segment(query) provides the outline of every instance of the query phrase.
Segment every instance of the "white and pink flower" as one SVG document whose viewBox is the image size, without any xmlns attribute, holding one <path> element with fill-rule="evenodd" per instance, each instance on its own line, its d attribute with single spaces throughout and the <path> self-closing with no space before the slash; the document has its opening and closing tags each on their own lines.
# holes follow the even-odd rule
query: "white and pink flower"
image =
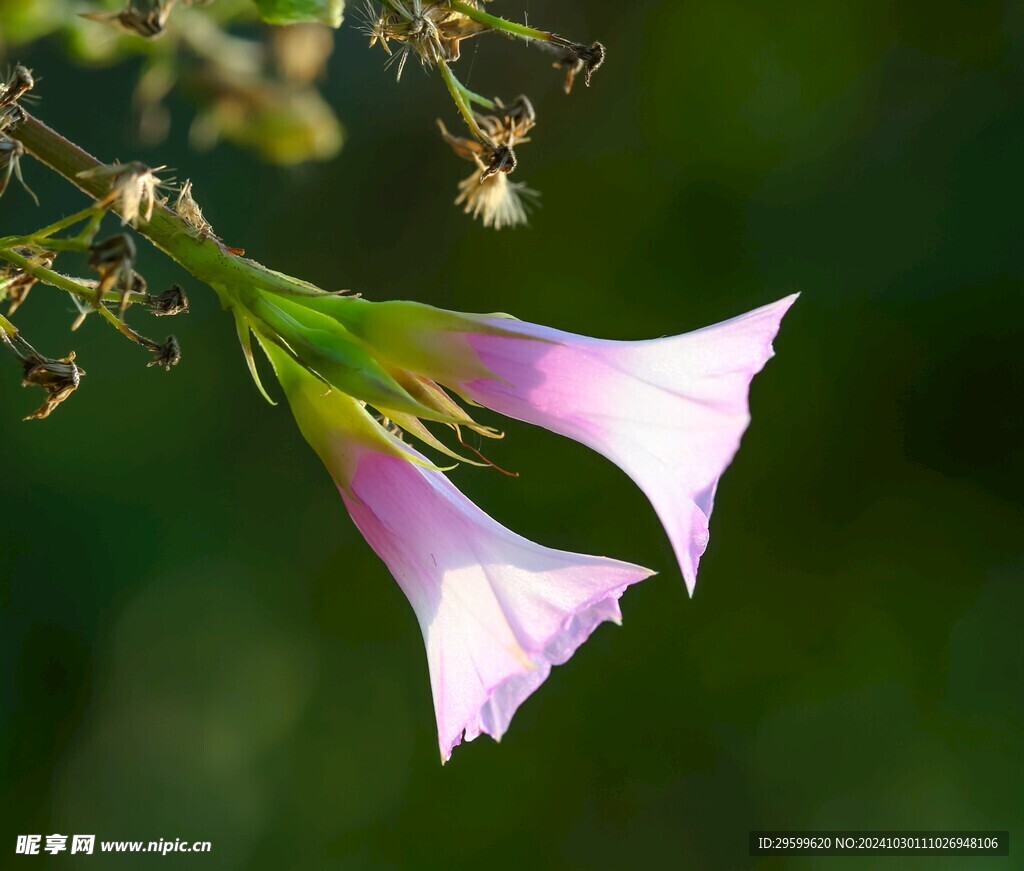
<svg viewBox="0 0 1024 871">
<path fill-rule="evenodd" d="M 539 425 L 588 445 L 621 467 L 647 495 L 668 533 L 690 594 L 694 591 L 699 561 L 708 544 L 709 523 L 719 479 L 732 460 L 750 420 L 748 398 L 750 381 L 773 355 L 772 344 L 783 316 L 797 297 L 792 296 L 722 323 L 679 336 L 636 342 L 599 340 L 504 318 L 489 321 L 504 334 L 477 333 L 466 337 L 491 375 L 452 385 L 467 397 L 504 415 Z"/>
<path fill-rule="evenodd" d="M 484 733 L 500 740 L 519 705 L 547 679 L 552 666 L 566 662 L 602 621 L 621 622 L 618 600 L 626 587 L 652 575 L 650 570 L 615 560 L 554 550 L 531 542 L 500 525 L 466 497 L 441 473 L 390 454 L 367 452 L 358 460 L 349 488 L 340 488 L 351 517 L 376 554 L 386 563 L 413 606 L 425 640 L 442 758 L 448 760 L 455 745 Z"/>
</svg>

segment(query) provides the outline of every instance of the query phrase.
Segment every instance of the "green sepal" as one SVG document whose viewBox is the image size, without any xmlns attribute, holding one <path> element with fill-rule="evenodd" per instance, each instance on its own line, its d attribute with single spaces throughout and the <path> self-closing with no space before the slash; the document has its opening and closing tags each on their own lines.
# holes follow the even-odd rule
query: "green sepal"
<svg viewBox="0 0 1024 871">
<path fill-rule="evenodd" d="M 397 413 L 390 419 L 400 428 L 429 447 L 459 462 L 479 467 L 487 467 L 488 463 L 472 459 L 457 452 L 443 443 L 417 418 Z"/>
<path fill-rule="evenodd" d="M 261 294 L 246 305 L 255 316 L 253 327 L 258 334 L 283 348 L 298 362 L 328 385 L 368 403 L 383 412 L 394 411 L 446 423 L 466 424 L 466 420 L 438 412 L 415 400 L 358 341 L 339 323 L 290 299 L 275 297 L 273 303 Z"/>
<path fill-rule="evenodd" d="M 511 316 L 500 313 L 483 315 L 454 312 L 415 302 L 401 301 L 372 302 L 358 298 L 339 296 L 302 298 L 302 305 L 326 314 L 341 323 L 379 356 L 407 369 L 453 386 L 468 380 L 493 376 L 467 340 L 469 334 L 507 335 L 522 338 L 522 335 L 487 322 L 495 317 L 515 321 Z"/>
<path fill-rule="evenodd" d="M 276 401 L 271 398 L 262 383 L 255 361 L 252 349 L 250 325 L 243 315 L 238 310 L 233 308 L 232 313 L 235 319 L 237 333 L 249 371 L 259 391 L 269 404 L 276 406 Z"/>
<path fill-rule="evenodd" d="M 294 416 L 304 437 L 321 459 L 337 485 L 353 498 L 357 498 L 351 489 L 351 481 L 358 465 L 360 454 L 367 450 L 382 454 L 387 454 L 435 471 L 447 471 L 412 454 L 402 441 L 389 432 L 370 416 L 359 401 L 339 391 L 325 391 L 321 382 L 279 346 L 257 333 L 256 339 L 266 354 L 287 397 Z"/>
</svg>

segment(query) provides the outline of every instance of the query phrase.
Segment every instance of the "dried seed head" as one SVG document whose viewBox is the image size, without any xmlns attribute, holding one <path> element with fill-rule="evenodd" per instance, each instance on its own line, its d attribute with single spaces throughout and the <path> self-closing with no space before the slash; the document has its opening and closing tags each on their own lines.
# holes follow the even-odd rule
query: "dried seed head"
<svg viewBox="0 0 1024 871">
<path fill-rule="evenodd" d="M 606 48 L 602 43 L 596 42 L 589 46 L 571 42 L 556 36 L 554 44 L 561 52 L 561 56 L 555 64 L 556 68 L 561 67 L 566 68 L 566 78 L 564 89 L 566 94 L 570 93 L 576 78 L 582 71 L 584 75 L 584 82 L 586 86 L 590 86 L 593 73 L 602 66 L 606 58 Z"/>
<path fill-rule="evenodd" d="M 157 366 L 165 367 L 165 371 L 170 371 L 171 367 L 176 365 L 180 362 L 181 356 L 180 346 L 178 340 L 173 335 L 168 337 L 162 344 L 158 345 L 151 349 L 154 354 L 154 359 L 147 364 L 148 367 Z"/>
<path fill-rule="evenodd" d="M 25 361 L 23 386 L 33 385 L 42 387 L 48 394 L 42 406 L 24 419 L 46 419 L 57 406 L 70 396 L 79 386 L 81 377 L 86 373 L 74 363 L 75 355 L 72 351 L 67 357 L 59 360 L 42 359 L 35 362 Z"/>
<path fill-rule="evenodd" d="M 490 140 L 488 144 L 475 139 L 450 135 L 442 121 L 437 121 L 442 135 L 458 156 L 478 164 L 482 169 L 481 182 L 499 172 L 508 174 L 515 170 L 517 163 L 514 146 L 530 141 L 528 134 L 536 124 L 536 115 L 531 103 L 525 96 L 520 96 L 507 107 L 499 100 L 495 101 L 498 112 L 491 114 L 474 114 L 475 121 Z"/>
<path fill-rule="evenodd" d="M 134 161 L 124 164 L 104 165 L 78 173 L 77 178 L 109 180 L 110 186 L 109 193 L 99 202 L 102 206 L 114 209 L 122 218 L 122 223 L 137 227 L 140 217 L 148 222 L 151 218 L 156 202 L 158 189 L 165 185 L 156 174 L 167 168 L 163 166 L 152 169 L 138 161 Z"/>
<path fill-rule="evenodd" d="M 410 53 L 416 55 L 424 66 L 435 65 L 442 61 L 453 62 L 459 59 L 461 41 L 486 30 L 486 26 L 451 8 L 447 2 L 428 2 L 424 0 L 389 0 L 389 4 L 378 11 L 369 1 L 362 15 L 364 22 L 363 31 L 370 39 L 371 47 L 379 42 L 389 56 L 388 64 L 398 62 L 397 78 L 400 79 Z M 402 45 L 394 54 L 389 44 L 392 40 Z"/>
<path fill-rule="evenodd" d="M 460 181 L 456 205 L 462 205 L 466 213 L 480 219 L 485 227 L 499 229 L 526 224 L 530 205 L 538 197 L 537 193 L 526 185 L 509 181 L 508 176 L 516 168 L 517 160 L 513 146 L 529 141 L 529 133 L 536 124 L 536 115 L 528 98 L 520 97 L 506 108 L 499 100 L 496 114 L 476 115 L 475 119 L 481 128 L 492 140 L 493 146 L 468 137 L 457 137 L 450 134 L 443 123 L 438 121 L 439 128 L 444 139 L 458 156 L 474 163 L 479 171 Z"/>
<path fill-rule="evenodd" d="M 169 289 L 157 295 L 148 295 L 146 304 L 155 316 L 171 316 L 187 312 L 189 307 L 189 302 L 182 288 L 174 283 Z"/>
<path fill-rule="evenodd" d="M 174 205 L 174 210 L 196 233 L 200 238 L 208 239 L 214 236 L 213 229 L 203 215 L 203 211 L 192 195 L 192 180 L 187 178 L 178 194 L 178 198 Z"/>
<path fill-rule="evenodd" d="M 506 173 L 491 174 L 482 180 L 478 171 L 459 182 L 459 194 L 455 201 L 455 205 L 462 205 L 464 212 L 480 219 L 484 226 L 498 230 L 526 224 L 530 207 L 539 194 L 524 183 L 510 181 Z"/>
<path fill-rule="evenodd" d="M 46 391 L 47 396 L 42 406 L 24 419 L 44 419 L 79 386 L 80 380 L 86 373 L 74 363 L 75 356 L 72 351 L 67 357 L 55 360 L 40 354 L 16 332 L 12 334 L 0 332 L 0 339 L 4 345 L 18 357 L 22 364 L 23 374 L 23 387 L 32 385 L 41 387 Z"/>
<path fill-rule="evenodd" d="M 6 264 L 0 268 L 0 299 L 5 298 L 9 301 L 8 315 L 13 314 L 25 301 L 30 290 L 38 280 L 30 273 L 13 264 Z M 50 269 L 56 258 L 56 252 L 42 252 L 34 254 L 25 249 L 15 249 L 17 253 L 28 256 L 29 261 L 32 265 Z"/>
<path fill-rule="evenodd" d="M 121 233 L 91 246 L 87 256 L 87 264 L 101 276 L 96 289 L 95 306 L 101 305 L 104 293 L 118 288 L 122 291 L 119 306 L 119 316 L 123 317 L 124 312 L 127 307 L 129 296 L 132 292 L 145 292 L 145 280 L 134 269 L 136 253 L 134 242 L 127 234 Z"/>
<path fill-rule="evenodd" d="M 124 233 L 119 233 L 91 246 L 87 256 L 88 266 L 103 275 L 112 268 L 119 268 L 126 263 L 130 264 L 134 263 L 136 252 L 135 246 L 130 236 Z"/>
<path fill-rule="evenodd" d="M 388 44 L 389 35 L 387 10 L 381 9 L 374 5 L 373 0 L 367 0 L 363 9 L 357 11 L 357 15 L 360 20 L 359 29 L 363 34 L 369 38 L 369 48 L 379 43 L 387 54 L 391 56 L 391 50 Z"/>
<path fill-rule="evenodd" d="M 21 64 L 17 64 L 6 83 L 0 84 L 0 108 L 11 107 L 35 86 L 34 77 L 29 69 Z"/>
<path fill-rule="evenodd" d="M 514 151 L 507 145 L 500 145 L 492 150 L 490 160 L 484 169 L 480 179 L 481 182 L 485 181 L 490 177 L 500 172 L 502 173 L 509 174 L 513 172 L 517 166 L 517 159 Z"/>
</svg>

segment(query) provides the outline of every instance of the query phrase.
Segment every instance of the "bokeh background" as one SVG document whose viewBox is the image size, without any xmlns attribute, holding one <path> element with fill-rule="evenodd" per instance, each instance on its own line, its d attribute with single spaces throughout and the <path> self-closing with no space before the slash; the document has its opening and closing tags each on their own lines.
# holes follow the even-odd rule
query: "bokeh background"
<svg viewBox="0 0 1024 871">
<path fill-rule="evenodd" d="M 185 284 L 192 314 L 156 324 L 179 335 L 185 359 L 171 374 L 144 367 L 145 355 L 92 320 L 71 338 L 67 300 L 38 286 L 16 320 L 39 348 L 55 355 L 74 347 L 88 375 L 81 390 L 46 423 L 20 421 L 35 403 L 9 360 L 0 372 L 0 652 L 0 774 L 3 865 L 18 833 L 95 833 L 99 839 L 208 839 L 215 853 L 202 857 L 89 857 L 89 867 L 346 868 L 746 868 L 748 829 L 1005 829 L 1022 836 L 1022 695 L 1021 348 L 1024 6 L 1008 2 L 565 2 L 522 0 L 493 8 L 610 48 L 594 86 L 565 96 L 544 55 L 495 39 L 468 47 L 459 69 L 481 93 L 530 93 L 541 119 L 532 144 L 521 147 L 519 177 L 544 193 L 529 229 L 489 233 L 450 205 L 465 167 L 446 153 L 431 124 L 453 115 L 440 82 L 409 66 L 399 86 L 352 25 L 341 29 L 324 91 L 348 129 L 340 158 L 288 171 L 225 145 L 204 156 L 187 148 L 188 106 L 172 101 L 172 138 L 158 149 L 134 144 L 129 109 L 133 65 L 82 73 L 51 43 L 20 53 L 43 79 L 36 113 L 104 159 L 138 157 L 191 178 L 217 232 L 263 262 L 326 286 L 474 311 L 499 310 L 580 333 L 626 340 L 682 332 L 802 291 L 752 392 L 753 424 L 721 487 L 696 598 L 688 600 L 667 541 L 647 501 L 615 467 L 576 444 L 514 422 L 494 458 L 521 478 L 460 468 L 455 481 L 502 522 L 547 545 L 629 559 L 661 570 L 623 598 L 624 627 L 605 626 L 522 707 L 500 747 L 482 737 L 439 765 L 426 664 L 414 616 L 396 585 L 351 525 L 333 487 L 284 408 L 267 406 L 251 386 L 231 325 L 210 294 L 150 249 L 140 259 L 151 285 Z M 25 231 L 83 205 L 73 188 L 26 160 L 26 175 L 45 208 L 12 189 L 0 204 L 3 231 Z M 923 867 L 986 868 L 1013 860 L 917 860 Z M 836 859 L 762 860 L 759 867 L 832 868 Z"/>
</svg>

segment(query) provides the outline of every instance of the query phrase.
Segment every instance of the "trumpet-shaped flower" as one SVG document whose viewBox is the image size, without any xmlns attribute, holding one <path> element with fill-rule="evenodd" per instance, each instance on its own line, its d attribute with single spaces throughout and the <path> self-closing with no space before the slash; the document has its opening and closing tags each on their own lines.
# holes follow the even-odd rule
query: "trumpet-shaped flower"
<svg viewBox="0 0 1024 871">
<path fill-rule="evenodd" d="M 519 705 L 547 679 L 552 666 L 566 662 L 602 621 L 621 622 L 618 600 L 626 587 L 653 574 L 647 569 L 610 559 L 555 550 L 531 542 L 497 523 L 453 486 L 443 474 L 392 455 L 369 452 L 360 457 L 348 491 L 341 489 L 347 508 L 360 531 L 389 568 L 415 609 L 426 645 L 441 754 L 447 760 L 456 744 L 486 733 L 500 740 Z"/>
<path fill-rule="evenodd" d="M 709 521 L 719 480 L 735 454 L 749 421 L 748 393 L 751 380 L 773 354 L 772 343 L 784 315 L 797 296 L 791 296 L 728 321 L 683 335 L 644 341 L 607 341 L 576 335 L 498 315 L 461 315 L 411 303 L 390 303 L 332 308 L 332 312 L 373 347 L 398 363 L 444 383 L 468 399 L 513 418 L 537 424 L 586 444 L 615 462 L 644 490 L 667 530 L 689 591 L 694 591 L 699 561 L 709 541 Z"/>
<path fill-rule="evenodd" d="M 447 761 L 455 745 L 486 733 L 500 740 L 518 706 L 544 682 L 553 666 L 566 662 L 601 622 L 621 620 L 618 600 L 626 587 L 653 574 L 647 569 L 610 559 L 558 551 L 535 544 L 500 525 L 467 498 L 444 475 L 370 417 L 360 403 L 336 391 L 325 394 L 322 385 L 276 347 L 267 347 L 303 434 L 326 464 L 357 527 L 393 574 L 415 610 L 426 647 L 442 759 Z"/>
</svg>

